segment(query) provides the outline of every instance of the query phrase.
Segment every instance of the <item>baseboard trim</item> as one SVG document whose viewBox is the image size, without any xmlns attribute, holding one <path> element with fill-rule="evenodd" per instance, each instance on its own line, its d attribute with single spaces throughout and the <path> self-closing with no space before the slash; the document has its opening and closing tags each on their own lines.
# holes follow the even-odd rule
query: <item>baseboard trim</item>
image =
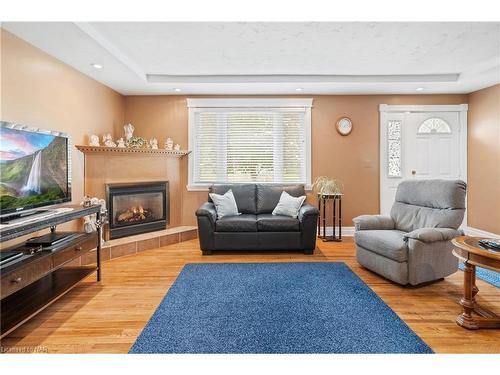
<svg viewBox="0 0 500 375">
<path fill-rule="evenodd" d="M 354 227 L 352 226 L 347 227 L 343 226 L 342 229 L 342 233 L 341 231 L 342 236 L 348 237 L 352 237 L 354 234 Z M 333 233 L 333 227 L 331 226 L 327 226 L 326 228 L 326 232 L 327 236 L 331 236 Z M 336 235 L 338 235 L 338 226 L 336 229 Z"/>
<path fill-rule="evenodd" d="M 500 238 L 500 235 L 475 228 L 471 227 L 465 227 L 464 230 L 465 234 L 470 236 L 485 237 L 496 238 Z M 355 229 L 352 225 L 347 227 L 342 227 L 342 236 L 348 237 L 352 237 L 354 235 Z M 333 226 L 326 226 L 326 234 L 330 236 L 333 234 Z M 338 236 L 338 228 L 336 228 L 336 233 Z"/>
<path fill-rule="evenodd" d="M 466 227 L 464 230 L 465 234 L 470 236 L 483 237 L 496 238 L 500 238 L 500 235 L 475 228 L 471 227 Z"/>
</svg>

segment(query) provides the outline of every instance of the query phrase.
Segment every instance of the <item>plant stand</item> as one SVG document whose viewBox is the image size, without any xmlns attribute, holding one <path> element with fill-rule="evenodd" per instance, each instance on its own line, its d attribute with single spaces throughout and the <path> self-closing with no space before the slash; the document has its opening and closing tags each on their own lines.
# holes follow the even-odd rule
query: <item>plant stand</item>
<svg viewBox="0 0 500 375">
<path fill-rule="evenodd" d="M 329 194 L 317 193 L 318 203 L 318 209 L 320 214 L 318 217 L 318 238 L 320 238 L 325 242 L 335 241 L 336 242 L 342 242 L 342 212 L 341 208 L 342 200 L 342 194 Z M 326 227 L 327 215 L 326 210 L 328 201 L 332 201 L 332 222 L 333 232 L 331 236 L 327 236 L 326 231 Z M 336 228 L 338 224 L 338 236 L 336 236 Z"/>
</svg>

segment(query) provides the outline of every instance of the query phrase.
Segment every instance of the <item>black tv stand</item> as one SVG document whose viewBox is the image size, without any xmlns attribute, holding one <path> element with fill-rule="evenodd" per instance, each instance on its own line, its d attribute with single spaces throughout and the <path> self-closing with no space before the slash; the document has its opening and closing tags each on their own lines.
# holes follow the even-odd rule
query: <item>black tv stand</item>
<svg viewBox="0 0 500 375">
<path fill-rule="evenodd" d="M 25 245 L 29 247 L 40 247 L 44 250 L 52 249 L 52 248 L 63 245 L 66 242 L 70 241 L 79 235 L 79 232 L 63 232 L 51 231 L 50 233 L 40 236 L 31 238 L 27 241 Z"/>
<path fill-rule="evenodd" d="M 3 224 L 14 224 L 16 220 L 17 221 L 21 221 L 23 219 L 29 218 L 36 215 L 43 215 L 50 211 L 51 210 L 45 209 L 40 209 L 38 210 L 30 210 L 30 211 L 14 213 L 9 215 L 1 216 L 0 219 L 0 223 Z"/>
<path fill-rule="evenodd" d="M 51 247 L 28 247 L 24 242 L 1 251 L 22 252 L 22 256 L 0 265 L 0 279 L 1 283 L 0 294 L 0 338 L 5 336 L 61 297 L 88 276 L 95 272 L 99 282 L 101 278 L 101 266 L 100 257 L 101 245 L 100 204 L 89 207 L 69 206 L 73 209 L 63 211 L 42 219 L 16 225 L 10 225 L 0 228 L 0 242 L 4 242 L 42 230 L 50 228 L 52 235 L 65 240 L 53 243 Z M 97 231 L 92 233 L 78 232 L 70 232 L 66 235 L 59 236 L 55 226 L 96 213 L 97 224 Z M 95 264 L 78 266 L 72 261 L 89 252 L 95 253 Z"/>
</svg>

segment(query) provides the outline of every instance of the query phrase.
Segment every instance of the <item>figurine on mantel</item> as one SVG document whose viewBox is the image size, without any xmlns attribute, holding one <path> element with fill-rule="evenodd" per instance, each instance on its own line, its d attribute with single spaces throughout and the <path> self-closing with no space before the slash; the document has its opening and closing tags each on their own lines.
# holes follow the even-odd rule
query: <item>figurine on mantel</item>
<svg viewBox="0 0 500 375">
<path fill-rule="evenodd" d="M 141 137 L 133 136 L 131 138 L 127 140 L 126 145 L 126 147 L 131 148 L 139 149 L 144 148 L 148 148 L 149 146 L 149 144 L 147 140 Z"/>
<path fill-rule="evenodd" d="M 174 147 L 175 152 L 176 151 L 180 151 L 180 144 L 176 144 Z"/>
<path fill-rule="evenodd" d="M 151 140 L 150 138 L 149 145 L 150 143 L 150 148 L 156 150 L 158 149 L 158 142 L 156 138 L 152 138 Z"/>
<path fill-rule="evenodd" d="M 100 138 L 96 135 L 90 135 L 90 141 L 89 145 L 92 146 L 100 146 L 99 139 Z"/>
<path fill-rule="evenodd" d="M 173 148 L 173 142 L 172 138 L 168 137 L 165 142 L 165 150 L 172 150 Z"/>
<path fill-rule="evenodd" d="M 133 133 L 135 129 L 133 125 L 131 123 L 127 123 L 129 124 L 124 125 L 124 130 L 126 141 L 128 141 L 133 137 Z"/>
<path fill-rule="evenodd" d="M 115 142 L 113 140 L 111 134 L 108 133 L 108 134 L 103 135 L 103 142 L 106 147 L 115 147 L 117 146 Z"/>
<path fill-rule="evenodd" d="M 125 147 L 125 142 L 123 138 L 120 138 L 116 141 L 118 142 L 117 147 L 120 148 L 125 148 L 126 146 Z"/>
</svg>

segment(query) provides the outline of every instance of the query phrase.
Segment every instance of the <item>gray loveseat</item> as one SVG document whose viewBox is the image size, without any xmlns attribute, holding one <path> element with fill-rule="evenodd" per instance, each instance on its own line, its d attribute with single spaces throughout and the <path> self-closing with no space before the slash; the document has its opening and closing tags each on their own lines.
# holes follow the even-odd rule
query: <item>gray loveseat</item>
<svg viewBox="0 0 500 375">
<path fill-rule="evenodd" d="M 440 279 L 456 272 L 458 268 L 458 259 L 452 254 L 453 246 L 450 240 L 463 234 L 459 228 L 463 220 L 465 209 L 466 183 L 459 180 L 408 180 L 400 183 L 397 190 L 395 200 L 389 216 L 373 215 L 363 215 L 353 219 L 355 226 L 356 257 L 359 263 L 365 267 L 397 283 L 416 285 Z"/>
<path fill-rule="evenodd" d="M 200 246 L 204 255 L 210 254 L 215 250 L 300 250 L 307 254 L 312 254 L 316 244 L 316 227 L 318 215 L 318 208 L 306 203 L 300 209 L 298 218 L 271 214 L 279 201 L 282 191 L 286 191 L 291 195 L 297 197 L 305 195 L 304 185 L 284 185 L 246 184 L 212 185 L 208 191 L 218 194 L 223 194 L 232 189 L 238 208 L 241 215 L 226 217 L 218 220 L 214 205 L 210 198 L 196 212 L 198 227 Z"/>
</svg>

